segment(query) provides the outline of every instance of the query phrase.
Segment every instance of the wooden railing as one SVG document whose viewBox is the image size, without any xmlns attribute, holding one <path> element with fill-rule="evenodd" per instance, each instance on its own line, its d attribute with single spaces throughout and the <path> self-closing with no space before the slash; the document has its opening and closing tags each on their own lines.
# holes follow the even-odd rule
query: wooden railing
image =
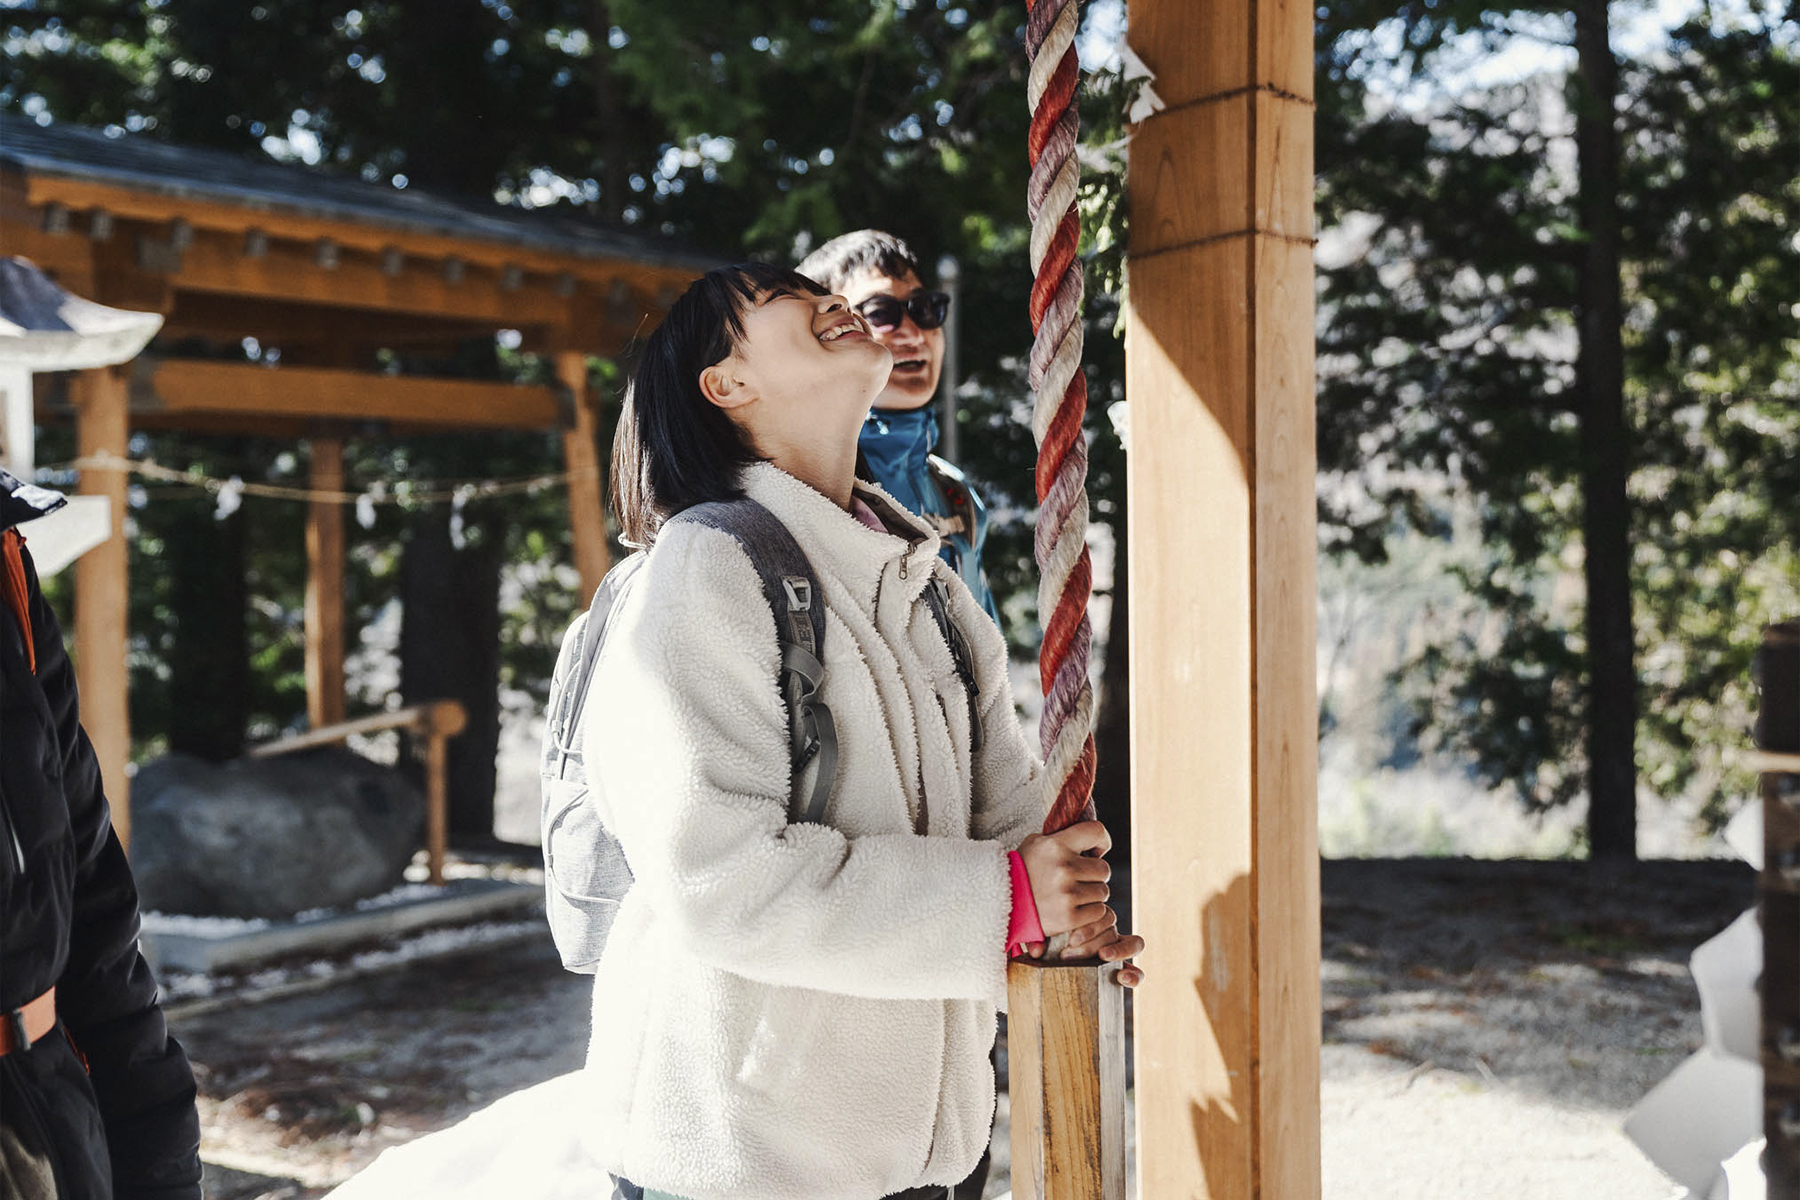
<svg viewBox="0 0 1800 1200">
<path fill-rule="evenodd" d="M 447 739 L 461 733 L 467 724 L 466 710 L 458 701 L 442 700 L 337 723 L 252 748 L 248 752 L 250 757 L 264 758 L 343 741 L 351 735 L 401 728 L 426 739 L 427 829 L 426 834 L 429 880 L 441 886 L 447 842 Z"/>
</svg>

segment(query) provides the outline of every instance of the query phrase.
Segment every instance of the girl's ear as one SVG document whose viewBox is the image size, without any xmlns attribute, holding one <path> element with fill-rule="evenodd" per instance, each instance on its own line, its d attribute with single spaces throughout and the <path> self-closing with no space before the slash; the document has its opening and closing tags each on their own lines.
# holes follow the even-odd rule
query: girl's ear
<svg viewBox="0 0 1800 1200">
<path fill-rule="evenodd" d="M 742 377 L 731 357 L 704 369 L 699 376 L 700 389 L 707 400 L 719 408 L 729 411 L 740 407 L 754 398 L 754 393 Z"/>
</svg>

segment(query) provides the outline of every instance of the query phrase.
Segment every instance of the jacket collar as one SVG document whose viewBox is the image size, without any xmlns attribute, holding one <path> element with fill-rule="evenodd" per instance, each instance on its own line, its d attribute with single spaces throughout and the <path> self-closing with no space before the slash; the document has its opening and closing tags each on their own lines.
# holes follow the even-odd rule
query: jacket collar
<svg viewBox="0 0 1800 1200">
<path fill-rule="evenodd" d="M 68 501 L 59 493 L 28 484 L 0 467 L 0 530 L 10 529 L 17 525 L 42 517 L 63 507 Z"/>
<path fill-rule="evenodd" d="M 939 429 L 934 407 L 928 404 L 920 408 L 909 410 L 873 409 L 868 415 L 859 436 L 858 444 L 874 476 L 881 479 L 918 477 L 926 471 L 928 457 L 937 444 Z"/>
<path fill-rule="evenodd" d="M 887 534 L 873 530 L 808 485 L 768 462 L 757 462 L 744 469 L 739 482 L 745 494 L 760 503 L 783 522 L 812 559 L 815 573 L 833 575 L 870 609 L 885 578 L 891 584 L 904 566 L 903 590 L 916 596 L 930 579 L 940 550 L 939 537 L 930 525 L 906 509 L 879 486 L 857 479 L 853 493 L 867 504 L 890 530 Z"/>
</svg>

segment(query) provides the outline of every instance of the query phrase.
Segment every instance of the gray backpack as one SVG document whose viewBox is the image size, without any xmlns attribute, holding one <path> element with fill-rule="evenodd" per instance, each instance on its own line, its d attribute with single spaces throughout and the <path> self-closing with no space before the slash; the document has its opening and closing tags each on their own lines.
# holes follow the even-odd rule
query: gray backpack
<svg viewBox="0 0 1800 1200">
<path fill-rule="evenodd" d="M 542 824 L 547 916 L 565 968 L 582 973 L 595 972 L 619 905 L 634 880 L 622 849 L 590 799 L 590 784 L 582 752 L 582 709 L 611 618 L 646 560 L 641 550 L 609 570 L 587 611 L 566 632 L 551 681 L 541 766 Z M 787 529 L 762 504 L 745 499 L 696 505 L 670 518 L 670 522 L 692 522 L 729 534 L 741 545 L 758 572 L 764 595 L 774 615 L 780 647 L 779 686 L 788 712 L 793 796 L 800 821 L 821 822 L 836 780 L 838 748 L 833 715 L 820 697 L 825 621 L 821 591 L 808 559 Z M 935 577 L 922 595 L 952 657 L 968 703 L 972 749 L 979 750 L 983 742 L 972 649 L 949 615 L 949 600 L 943 581 Z M 802 802 L 800 791 L 804 768 L 816 757 L 820 764 L 812 787 Z"/>
<path fill-rule="evenodd" d="M 643 551 L 632 554 L 607 573 L 588 610 L 565 634 L 551 681 L 541 764 L 542 834 L 548 920 L 565 968 L 582 973 L 595 972 L 620 903 L 634 880 L 621 847 L 590 800 L 590 783 L 582 752 L 582 709 L 611 618 L 647 559 Z M 836 778 L 837 744 L 833 718 L 820 697 L 824 612 L 817 579 L 806 557 L 787 529 L 761 504 L 747 498 L 692 506 L 669 521 L 696 523 L 727 533 L 739 542 L 755 566 L 776 621 L 781 653 L 780 686 L 789 715 L 790 755 L 796 802 L 804 767 L 816 757 L 820 762 L 815 781 L 800 810 L 802 820 L 817 823 L 822 817 Z"/>
</svg>

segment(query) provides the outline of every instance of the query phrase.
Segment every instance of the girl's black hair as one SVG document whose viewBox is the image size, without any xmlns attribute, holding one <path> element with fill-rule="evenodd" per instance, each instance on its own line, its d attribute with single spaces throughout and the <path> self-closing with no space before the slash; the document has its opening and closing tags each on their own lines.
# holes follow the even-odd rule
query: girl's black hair
<svg viewBox="0 0 1800 1200">
<path fill-rule="evenodd" d="M 823 287 L 792 269 L 753 262 L 711 270 L 688 287 L 644 344 L 623 401 L 613 449 L 611 472 L 614 507 L 625 543 L 648 547 L 667 518 L 698 503 L 740 498 L 740 470 L 761 458 L 739 427 L 701 392 L 701 372 L 728 357 L 744 335 L 743 313 L 774 294 L 825 295 Z"/>
</svg>

